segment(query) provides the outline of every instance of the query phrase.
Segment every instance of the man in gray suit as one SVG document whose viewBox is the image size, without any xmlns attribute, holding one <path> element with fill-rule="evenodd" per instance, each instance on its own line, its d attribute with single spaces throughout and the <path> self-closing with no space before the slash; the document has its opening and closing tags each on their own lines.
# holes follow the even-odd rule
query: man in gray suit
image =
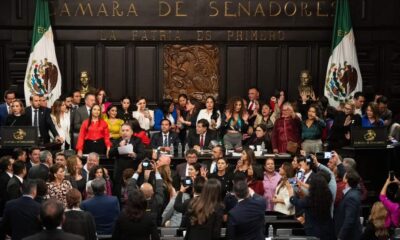
<svg viewBox="0 0 400 240">
<path fill-rule="evenodd" d="M 92 93 L 87 93 L 85 97 L 85 105 L 82 106 L 77 109 L 74 113 L 73 128 L 74 134 L 74 138 L 77 137 L 77 133 L 78 135 L 83 121 L 89 118 L 90 111 L 92 107 L 95 103 L 95 95 Z"/>
</svg>

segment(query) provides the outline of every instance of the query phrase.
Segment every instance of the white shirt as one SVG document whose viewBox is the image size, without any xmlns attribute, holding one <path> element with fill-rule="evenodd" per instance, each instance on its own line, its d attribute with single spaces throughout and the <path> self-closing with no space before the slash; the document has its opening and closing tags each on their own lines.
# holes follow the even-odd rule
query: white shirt
<svg viewBox="0 0 400 240">
<path fill-rule="evenodd" d="M 311 170 L 307 173 L 305 173 L 304 177 L 304 181 L 302 182 L 306 183 L 312 172 Z"/>
<path fill-rule="evenodd" d="M 216 161 L 214 161 L 211 163 L 210 170 L 209 169 L 210 173 L 214 173 L 217 172 L 217 165 Z"/>
<path fill-rule="evenodd" d="M 23 183 L 23 178 L 19 177 L 21 176 L 15 175 L 17 178 L 17 180 L 18 178 L 20 182 Z"/>
<path fill-rule="evenodd" d="M 275 203 L 274 207 L 274 211 L 282 213 L 288 215 L 294 215 L 295 211 L 295 210 L 293 206 L 290 202 L 290 198 L 288 190 L 286 187 L 287 186 L 282 186 L 279 190 L 279 194 L 278 192 L 279 184 L 275 192 L 275 196 L 277 196 L 277 198 L 283 199 L 284 203 Z"/>
<path fill-rule="evenodd" d="M 147 131 L 148 130 L 154 126 L 154 111 L 150 110 L 148 110 L 150 117 L 151 115 L 151 121 L 150 119 L 145 117 L 144 114 L 138 111 L 134 111 L 132 114 L 132 117 L 137 119 L 139 122 L 141 128 Z"/>
<path fill-rule="evenodd" d="M 7 171 L 6 170 L 7 175 L 11 178 L 13 177 L 13 174 Z"/>
<path fill-rule="evenodd" d="M 189 176 L 188 175 L 188 171 L 189 165 L 187 162 L 185 172 L 185 177 Z"/>
<path fill-rule="evenodd" d="M 62 146 L 63 151 L 65 148 L 65 142 L 69 144 L 70 144 L 70 125 L 71 127 L 70 120 L 70 114 L 68 113 L 64 113 L 63 117 L 60 118 L 60 125 L 56 123 L 56 117 L 53 115 L 51 115 L 51 118 L 60 137 L 62 137 L 65 141 Z M 54 136 L 51 137 L 54 138 Z M 51 132 L 50 133 L 52 136 Z"/>
<path fill-rule="evenodd" d="M 167 142 L 168 147 L 171 143 L 169 141 L 169 132 L 165 133 L 161 132 L 162 134 L 162 146 L 164 146 L 165 138 Z"/>
<path fill-rule="evenodd" d="M 87 112 L 88 110 L 88 114 L 90 117 L 90 114 L 91 108 L 87 106 L 86 105 Z"/>
<path fill-rule="evenodd" d="M 40 118 L 39 116 L 40 112 L 39 108 L 37 109 L 36 109 L 32 107 L 31 109 L 32 111 L 32 126 L 34 126 L 35 116 L 35 111 L 37 111 L 37 121 L 38 127 L 37 125 L 38 131 L 38 137 L 40 137 L 39 124 L 39 118 Z"/>
<path fill-rule="evenodd" d="M 198 115 L 197 120 L 196 122 L 200 120 L 201 119 L 206 119 L 209 123 L 211 127 L 211 122 L 212 110 L 210 113 L 206 110 L 208 109 L 201 109 Z M 221 115 L 219 110 L 217 110 L 218 115 L 219 115 L 217 120 L 216 123 L 216 129 L 218 129 L 220 127 L 221 123 Z"/>
<path fill-rule="evenodd" d="M 10 107 L 7 103 L 6 105 L 8 114 L 10 114 Z"/>
</svg>

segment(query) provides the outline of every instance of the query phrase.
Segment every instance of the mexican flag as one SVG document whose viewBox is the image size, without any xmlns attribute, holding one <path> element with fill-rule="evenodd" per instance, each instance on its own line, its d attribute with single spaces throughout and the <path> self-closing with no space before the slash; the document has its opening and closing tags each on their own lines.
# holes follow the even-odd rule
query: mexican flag
<svg viewBox="0 0 400 240">
<path fill-rule="evenodd" d="M 26 103 L 27 106 L 31 105 L 29 99 L 32 94 L 45 95 L 48 99 L 48 107 L 52 106 L 53 102 L 61 95 L 61 77 L 56 56 L 52 29 L 50 23 L 48 0 L 36 0 L 36 7 L 33 32 L 32 42 L 30 55 L 25 76 L 24 88 Z"/>
<path fill-rule="evenodd" d="M 336 0 L 336 10 L 330 58 L 328 64 L 324 91 L 325 95 L 329 100 L 330 105 L 336 107 L 342 102 L 352 99 L 355 92 L 362 91 L 362 80 L 357 57 L 355 45 L 355 40 L 351 20 L 348 0 Z"/>
</svg>

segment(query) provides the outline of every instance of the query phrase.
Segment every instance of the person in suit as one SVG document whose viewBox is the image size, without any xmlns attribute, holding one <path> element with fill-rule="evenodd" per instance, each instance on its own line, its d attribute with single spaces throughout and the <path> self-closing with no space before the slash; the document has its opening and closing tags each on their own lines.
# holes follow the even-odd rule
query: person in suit
<svg viewBox="0 0 400 240">
<path fill-rule="evenodd" d="M 47 151 L 49 150 L 45 150 L 40 152 L 40 164 L 32 167 L 29 170 L 28 174 L 28 178 L 33 179 L 37 179 L 39 178 L 45 181 L 47 181 L 49 177 L 49 169 L 53 164 L 53 158 L 51 152 Z"/>
<path fill-rule="evenodd" d="M 206 182 L 204 186 L 201 194 L 190 203 L 188 211 L 185 218 L 186 223 L 184 224 L 186 227 L 186 232 L 185 239 L 196 240 L 208 239 L 212 240 L 216 240 L 220 239 L 221 234 L 221 229 L 223 221 L 223 206 L 221 200 L 220 194 L 221 188 L 221 183 L 216 179 L 211 179 Z"/>
<path fill-rule="evenodd" d="M 201 120 L 197 121 L 196 128 L 196 132 L 191 132 L 193 133 L 189 134 L 188 141 L 187 141 L 190 148 L 193 148 L 199 151 L 203 149 L 211 149 L 211 144 L 210 144 L 212 140 L 216 140 L 217 138 L 216 134 L 213 130 L 209 130 L 209 122 L 205 119 L 199 119 Z"/>
<path fill-rule="evenodd" d="M 94 218 L 90 213 L 83 211 L 79 208 L 82 198 L 80 191 L 74 188 L 67 192 L 66 196 L 67 200 L 67 208 L 64 213 L 65 217 L 62 225 L 62 229 L 66 232 L 83 236 L 87 240 L 97 240 L 95 224 Z"/>
<path fill-rule="evenodd" d="M 189 149 L 185 154 L 185 158 L 186 162 L 178 164 L 176 167 L 175 176 L 177 179 L 179 183 L 177 188 L 179 189 L 181 179 L 185 178 L 185 177 L 189 176 L 188 171 L 188 166 L 191 164 L 197 163 L 198 159 L 198 153 L 197 151 L 193 149 Z"/>
<path fill-rule="evenodd" d="M 0 104 L 0 126 L 4 126 L 6 121 L 7 116 L 11 113 L 11 104 L 16 98 L 16 92 L 12 90 L 6 90 L 4 94 L 4 103 Z"/>
<path fill-rule="evenodd" d="M 348 170 L 345 175 L 343 181 L 346 183 L 346 187 L 344 191 L 344 196 L 339 205 L 335 210 L 335 214 L 334 219 L 337 239 L 343 240 L 347 240 L 360 239 L 362 232 L 362 227 L 360 222 L 360 218 L 361 196 L 358 186 L 360 179 L 359 174 L 354 170 Z"/>
<path fill-rule="evenodd" d="M 24 238 L 24 240 L 51 240 L 55 239 L 62 240 L 83 240 L 85 239 L 81 236 L 69 233 L 67 233 L 60 229 L 62 222 L 64 218 L 64 208 L 62 203 L 54 199 L 50 199 L 43 203 L 40 209 L 40 218 L 44 229 L 38 233 L 34 235 Z"/>
<path fill-rule="evenodd" d="M 40 164 L 40 155 L 41 149 L 39 147 L 35 146 L 29 149 L 29 160 L 30 161 L 26 162 L 27 171 L 29 171 L 31 167 L 35 166 Z"/>
<path fill-rule="evenodd" d="M 117 197 L 113 196 L 109 196 L 105 195 L 106 181 L 102 178 L 100 179 L 94 179 L 91 184 L 92 189 L 94 194 L 94 197 L 87 200 L 83 201 L 81 205 L 81 209 L 91 213 L 95 220 L 96 226 L 96 230 L 97 234 L 102 235 L 108 235 L 112 234 L 113 225 L 117 218 L 120 213 L 120 206 Z"/>
<path fill-rule="evenodd" d="M 171 151 L 170 146 L 173 145 L 175 149 L 173 150 L 177 151 L 178 143 L 179 145 L 180 140 L 178 136 L 175 132 L 171 131 L 171 121 L 168 119 L 165 119 L 161 120 L 161 132 L 159 132 L 153 135 L 151 139 L 151 146 L 153 149 L 157 149 L 159 147 L 164 147 L 166 151 Z"/>
<path fill-rule="evenodd" d="M 40 231 L 41 227 L 39 219 L 40 208 L 40 204 L 35 201 L 34 199 L 37 193 L 37 185 L 36 181 L 32 180 L 25 180 L 22 188 L 23 196 L 13 200 L 7 202 L 4 210 L 3 220 L 3 226 L 6 233 L 14 240 L 19 240 L 36 233 Z"/>
<path fill-rule="evenodd" d="M 134 136 L 133 137 L 133 133 L 132 126 L 128 123 L 124 123 L 121 128 L 121 138 L 117 140 L 119 144 L 114 146 L 110 151 L 110 157 L 115 157 L 116 161 L 114 163 L 114 192 L 116 196 L 120 198 L 121 193 L 122 181 L 122 174 L 124 170 L 128 168 L 132 168 L 137 169 L 138 165 L 145 155 L 145 151 L 144 146 L 140 139 Z M 133 147 L 133 152 L 126 155 L 121 155 L 118 151 L 118 147 L 128 146 L 130 143 Z"/>
<path fill-rule="evenodd" d="M 119 240 L 128 239 L 145 240 L 150 239 L 155 240 L 159 240 L 160 238 L 158 233 L 157 226 L 153 221 L 152 217 L 146 210 L 147 204 L 144 193 L 138 189 L 134 189 L 128 193 L 128 199 L 123 210 L 116 221 L 115 227 L 112 234 L 112 239 Z"/>
<path fill-rule="evenodd" d="M 31 106 L 27 107 L 25 110 L 26 115 L 31 121 L 31 126 L 38 127 L 38 136 L 45 144 L 50 142 L 50 138 L 49 131 L 51 132 L 54 137 L 56 141 L 63 143 L 64 139 L 60 137 L 55 127 L 50 115 L 50 109 L 46 108 L 40 106 L 40 95 L 30 95 L 30 102 Z"/>
<path fill-rule="evenodd" d="M 13 177 L 8 181 L 7 188 L 7 192 L 8 200 L 15 199 L 16 199 L 22 196 L 22 186 L 23 180 L 26 175 L 27 171 L 24 163 L 20 161 L 17 161 L 13 163 Z"/>
<path fill-rule="evenodd" d="M 73 132 L 77 135 L 79 132 L 82 124 L 84 120 L 88 119 L 90 114 L 90 111 L 92 107 L 95 103 L 96 102 L 95 97 L 96 96 L 92 93 L 87 93 L 85 96 L 85 105 L 81 106 L 75 110 L 73 118 Z"/>
<path fill-rule="evenodd" d="M 217 165 L 217 161 L 220 159 L 225 157 L 225 148 L 221 145 L 217 145 L 212 148 L 212 152 L 211 153 L 212 155 L 210 160 L 206 160 L 201 163 L 206 167 L 207 171 L 208 169 L 208 174 L 218 173 L 217 172 L 218 170 Z"/>
<path fill-rule="evenodd" d="M 91 169 L 95 166 L 98 166 L 100 161 L 99 159 L 99 155 L 95 152 L 90 152 L 87 158 L 86 164 L 83 166 L 82 171 L 82 175 L 84 179 L 85 177 L 86 183 L 89 179 L 89 173 Z"/>
<path fill-rule="evenodd" d="M 10 114 L 6 117 L 5 125 L 8 126 L 29 126 L 31 122 L 31 120 L 26 116 L 24 106 L 21 100 L 17 99 L 11 103 L 11 110 Z"/>
<path fill-rule="evenodd" d="M 233 190 L 238 201 L 235 207 L 229 211 L 228 216 L 228 221 L 227 232 L 229 239 L 236 240 L 265 240 L 264 231 L 264 214 L 266 207 L 266 203 L 265 199 L 260 196 L 249 190 L 247 182 L 242 180 L 234 183 Z"/>
<path fill-rule="evenodd" d="M 70 117 L 70 131 L 71 147 L 72 149 L 76 149 L 75 148 L 76 141 L 74 141 L 74 131 L 75 133 L 74 126 L 74 116 L 76 112 L 80 106 L 81 102 L 81 95 L 79 90 L 77 89 L 73 89 L 66 97 L 66 102 L 68 110 Z M 70 104 L 68 100 L 68 99 L 71 99 Z"/>
<path fill-rule="evenodd" d="M 7 155 L 0 158 L 0 168 L 1 172 L 0 177 L 0 216 L 3 216 L 3 213 L 4 207 L 8 199 L 7 196 L 7 185 L 9 181 L 13 176 L 13 166 L 14 160 L 11 156 Z"/>
</svg>

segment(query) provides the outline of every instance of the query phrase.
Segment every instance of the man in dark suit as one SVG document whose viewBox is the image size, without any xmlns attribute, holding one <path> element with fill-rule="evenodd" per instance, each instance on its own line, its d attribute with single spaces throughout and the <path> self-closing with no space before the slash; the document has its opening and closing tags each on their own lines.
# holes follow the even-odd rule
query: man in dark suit
<svg viewBox="0 0 400 240">
<path fill-rule="evenodd" d="M 40 209 L 40 217 L 42 224 L 45 229 L 35 235 L 24 238 L 24 240 L 51 240 L 55 239 L 62 240 L 81 240 L 85 239 L 81 236 L 65 232 L 61 229 L 61 225 L 63 221 L 64 215 L 64 208 L 62 203 L 54 199 L 49 199 L 43 203 Z"/>
<path fill-rule="evenodd" d="M 211 160 L 207 160 L 202 162 L 203 166 L 204 164 L 207 170 L 208 170 L 208 174 L 212 174 L 217 172 L 218 171 L 217 166 L 217 161 L 220 159 L 225 157 L 225 150 L 223 146 L 219 145 L 218 145 L 214 147 L 213 146 Z"/>
<path fill-rule="evenodd" d="M 25 111 L 27 118 L 31 120 L 31 126 L 34 126 L 38 128 L 38 137 L 43 140 L 44 145 L 45 144 L 50 142 L 50 138 L 49 131 L 50 131 L 57 141 L 63 142 L 64 140 L 59 135 L 51 118 L 49 109 L 40 106 L 40 95 L 30 95 L 30 102 L 31 106 L 26 108 Z"/>
<path fill-rule="evenodd" d="M 209 122 L 205 119 L 201 119 L 197 122 L 196 127 L 196 132 L 191 132 L 188 137 L 188 144 L 190 148 L 193 148 L 199 151 L 203 149 L 211 149 L 211 141 L 217 139 L 217 136 L 215 132 L 209 129 Z"/>
<path fill-rule="evenodd" d="M 22 189 L 23 193 L 22 197 L 7 202 L 4 211 L 3 220 L 3 224 L 6 234 L 10 235 L 13 240 L 15 239 L 18 240 L 36 233 L 40 231 L 41 227 L 39 219 L 40 205 L 34 199 L 37 193 L 37 185 L 36 181 L 32 180 L 25 180 Z"/>
<path fill-rule="evenodd" d="M 4 126 L 8 115 L 11 111 L 11 104 L 16 98 L 16 92 L 12 90 L 6 90 L 4 94 L 4 101 L 6 101 L 2 104 L 0 104 L 0 126 Z"/>
<path fill-rule="evenodd" d="M 5 204 L 6 203 L 8 199 L 7 190 L 7 186 L 10 179 L 12 178 L 13 174 L 13 168 L 12 166 L 14 162 L 14 159 L 10 156 L 4 156 L 0 158 L 0 168 L 2 172 L 0 175 L 0 216 L 3 216 L 3 212 Z"/>
<path fill-rule="evenodd" d="M 105 195 L 106 183 L 102 177 L 101 179 L 96 179 L 92 181 L 91 186 L 94 194 L 93 198 L 86 200 L 81 203 L 81 209 L 91 213 L 95 220 L 97 234 L 102 235 L 108 235 L 112 234 L 113 225 L 117 218 L 120 212 L 120 208 L 118 199 L 114 196 L 109 196 Z"/>
<path fill-rule="evenodd" d="M 188 176 L 188 166 L 197 162 L 198 160 L 198 153 L 197 151 L 193 149 L 189 149 L 185 154 L 185 158 L 186 162 L 179 164 L 176 167 L 176 175 L 178 179 L 179 183 L 178 190 L 180 185 L 180 180 Z"/>
<path fill-rule="evenodd" d="M 13 163 L 13 176 L 9 181 L 7 185 L 7 192 L 8 198 L 9 200 L 14 199 L 16 199 L 22 196 L 22 186 L 23 180 L 27 173 L 26 168 L 24 163 L 20 161 L 17 161 Z"/>
<path fill-rule="evenodd" d="M 35 166 L 40 164 L 40 148 L 38 147 L 33 147 L 29 149 L 29 161 L 26 162 L 27 171 L 29 171 L 31 167 Z"/>
<path fill-rule="evenodd" d="M 266 202 L 264 198 L 254 193 L 254 191 L 249 191 L 246 181 L 239 181 L 234 183 L 233 189 L 237 199 L 238 199 L 238 202 L 234 208 L 229 211 L 228 216 L 228 223 L 227 232 L 229 239 L 236 240 L 265 240 L 264 231 L 264 217 L 266 206 Z"/>
<path fill-rule="evenodd" d="M 90 114 L 90 111 L 92 107 L 95 103 L 95 95 L 92 93 L 87 93 L 85 96 L 85 105 L 84 105 L 80 107 L 74 112 L 73 121 L 73 132 L 77 134 L 79 134 L 80 129 L 82 124 L 84 120 L 88 119 Z"/>
<path fill-rule="evenodd" d="M 334 219 L 337 238 L 343 240 L 347 240 L 360 239 L 362 232 L 362 227 L 360 221 L 361 193 L 358 189 L 358 184 L 360 180 L 360 176 L 358 174 L 355 170 L 348 170 L 344 177 L 344 182 L 346 183 L 346 187 L 344 191 L 344 196 L 342 200 L 341 200 L 337 209 L 335 209 L 335 214 Z"/>
<path fill-rule="evenodd" d="M 175 152 L 177 152 L 177 148 L 180 141 L 179 137 L 178 136 L 175 132 L 170 131 L 171 127 L 171 121 L 167 119 L 163 119 L 161 122 L 161 132 L 156 133 L 152 136 L 151 141 L 151 145 L 153 149 L 157 149 L 159 147 L 165 147 L 165 151 L 170 151 L 170 146 L 173 145 L 174 147 Z"/>
<path fill-rule="evenodd" d="M 87 180 L 85 181 L 89 181 L 89 173 L 92 168 L 99 165 L 100 161 L 100 159 L 99 154 L 95 152 L 90 152 L 87 158 L 86 164 L 83 166 L 82 171 L 82 176 Z"/>
<path fill-rule="evenodd" d="M 121 138 L 117 141 L 120 144 L 114 145 L 110 152 L 110 156 L 115 157 L 114 166 L 114 193 L 117 197 L 121 198 L 122 177 L 123 171 L 128 168 L 132 168 L 136 170 L 138 165 L 145 155 L 145 148 L 141 140 L 133 135 L 132 126 L 128 123 L 126 123 L 121 126 Z M 133 152 L 128 154 L 119 154 L 118 147 L 123 147 L 130 144 L 133 148 Z"/>
<path fill-rule="evenodd" d="M 45 181 L 47 181 L 49 177 L 49 169 L 53 164 L 53 158 L 51 152 L 45 150 L 40 152 L 40 164 L 32 167 L 29 169 L 28 176 L 29 179 L 37 179 L 39 178 Z"/>
<path fill-rule="evenodd" d="M 70 126 L 71 132 L 70 130 L 71 148 L 74 149 L 75 149 L 75 145 L 73 133 L 74 133 L 74 117 L 75 113 L 80 106 L 81 102 L 81 95 L 79 90 L 77 89 L 73 89 L 66 97 L 66 103 L 67 107 L 70 117 Z"/>
</svg>

